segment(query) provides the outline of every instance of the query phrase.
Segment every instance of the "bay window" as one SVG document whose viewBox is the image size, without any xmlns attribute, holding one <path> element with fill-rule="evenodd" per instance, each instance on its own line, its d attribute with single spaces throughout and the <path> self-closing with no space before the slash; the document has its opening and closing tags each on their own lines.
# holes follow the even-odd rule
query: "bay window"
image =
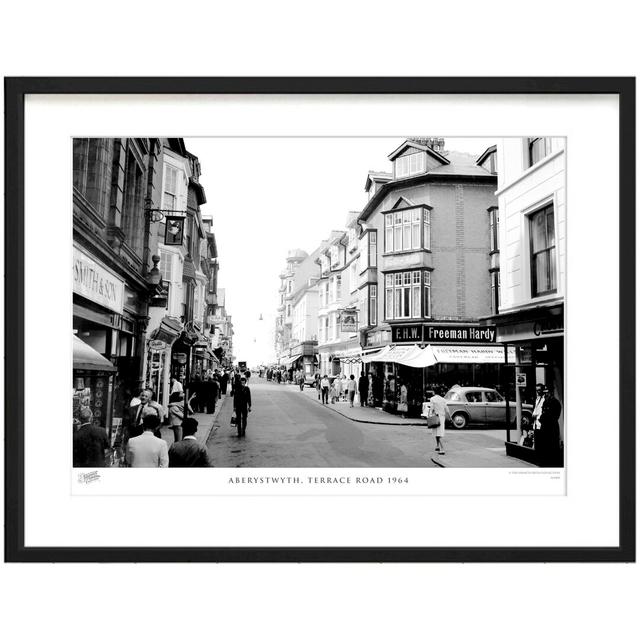
<svg viewBox="0 0 640 640">
<path fill-rule="evenodd" d="M 372 284 L 367 288 L 369 289 L 368 306 L 368 324 L 374 327 L 377 323 L 377 285 Z"/>
<path fill-rule="evenodd" d="M 421 318 L 430 316 L 430 271 L 413 270 L 404 272 L 397 272 L 385 275 L 385 316 L 386 320 L 398 319 Z M 377 291 L 373 294 L 377 297 Z"/>
<path fill-rule="evenodd" d="M 377 267 L 377 230 L 370 230 L 368 233 L 368 267 Z"/>
<path fill-rule="evenodd" d="M 493 207 L 488 210 L 489 214 L 490 238 L 490 252 L 499 251 L 499 211 L 497 207 Z"/>
<path fill-rule="evenodd" d="M 389 253 L 422 249 L 430 250 L 431 246 L 430 217 L 430 211 L 423 207 L 385 213 L 385 252 Z"/>
</svg>

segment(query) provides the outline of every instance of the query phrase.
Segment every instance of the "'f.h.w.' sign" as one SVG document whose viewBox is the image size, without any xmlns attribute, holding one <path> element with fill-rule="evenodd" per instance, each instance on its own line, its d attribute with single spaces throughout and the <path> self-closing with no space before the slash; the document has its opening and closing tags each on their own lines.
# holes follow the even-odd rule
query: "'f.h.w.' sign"
<svg viewBox="0 0 640 640">
<path fill-rule="evenodd" d="M 412 324 L 408 325 L 401 325 L 392 327 L 392 343 L 415 343 L 419 342 L 434 343 L 454 343 L 459 344 L 496 343 L 496 331 L 494 326 L 467 326 L 436 324 Z"/>
</svg>

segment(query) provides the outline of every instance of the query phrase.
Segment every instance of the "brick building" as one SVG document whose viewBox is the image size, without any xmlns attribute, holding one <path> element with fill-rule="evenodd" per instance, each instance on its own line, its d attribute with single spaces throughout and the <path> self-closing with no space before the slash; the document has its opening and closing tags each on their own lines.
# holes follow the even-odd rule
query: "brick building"
<svg viewBox="0 0 640 640">
<path fill-rule="evenodd" d="M 497 381 L 486 378 L 493 374 L 485 368 L 487 363 L 467 364 L 440 361 L 437 366 L 417 369 L 403 366 L 401 354 L 404 346 L 437 344 L 441 335 L 470 335 L 469 331 L 452 332 L 456 329 L 472 329 L 479 326 L 479 318 L 491 313 L 491 296 L 495 265 L 493 261 L 490 231 L 491 216 L 497 205 L 496 191 L 497 177 L 487 157 L 475 158 L 469 154 L 444 150 L 444 139 L 408 139 L 389 155 L 394 170 L 391 174 L 370 172 L 366 185 L 370 199 L 357 220 L 361 226 L 360 290 L 362 361 L 377 379 L 396 380 L 375 402 L 393 405 L 397 402 L 398 380 L 404 382 L 409 389 L 409 402 L 414 412 L 423 401 L 424 389 L 432 384 L 474 383 L 481 373 L 484 384 Z M 465 347 L 467 340 L 447 340 L 450 344 Z M 439 328 L 451 329 L 450 333 L 439 332 Z M 393 358 L 387 356 L 391 349 L 395 349 Z"/>
</svg>

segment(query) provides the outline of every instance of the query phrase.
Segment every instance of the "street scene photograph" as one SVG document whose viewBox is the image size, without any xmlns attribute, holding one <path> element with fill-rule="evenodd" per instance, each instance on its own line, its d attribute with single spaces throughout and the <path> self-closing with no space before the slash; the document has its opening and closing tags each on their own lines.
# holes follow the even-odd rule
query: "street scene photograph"
<svg viewBox="0 0 640 640">
<path fill-rule="evenodd" d="M 564 468 L 565 427 L 566 139 L 559 137 L 472 138 L 418 135 L 405 137 L 267 137 L 73 138 L 73 373 L 73 467 L 84 470 L 106 468 L 432 468 Z"/>
</svg>

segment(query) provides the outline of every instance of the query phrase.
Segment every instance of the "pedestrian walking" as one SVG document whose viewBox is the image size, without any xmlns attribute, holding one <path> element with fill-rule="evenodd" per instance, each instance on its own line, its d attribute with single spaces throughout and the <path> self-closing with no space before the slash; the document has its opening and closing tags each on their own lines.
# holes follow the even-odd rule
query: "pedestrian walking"
<svg viewBox="0 0 640 640">
<path fill-rule="evenodd" d="M 184 393 L 184 389 L 182 384 L 181 383 L 175 376 L 171 376 L 170 381 L 170 394 L 176 393 L 177 392 Z"/>
<path fill-rule="evenodd" d="M 227 387 L 229 379 L 229 374 L 225 371 L 224 371 L 220 379 L 220 385 L 221 393 L 222 395 L 226 395 L 227 391 Z"/>
<path fill-rule="evenodd" d="M 163 407 L 157 402 L 152 400 L 153 394 L 153 390 L 149 388 L 145 388 L 141 392 L 138 398 L 134 398 L 131 402 L 130 407 L 132 408 L 133 416 L 131 421 L 129 438 L 141 435 L 143 431 L 142 423 L 145 416 L 151 414 L 156 414 L 159 418 L 160 425 L 164 419 L 165 415 Z M 160 437 L 159 430 L 157 436 Z"/>
<path fill-rule="evenodd" d="M 325 374 L 321 381 L 320 385 L 321 389 L 322 403 L 327 405 L 328 401 L 330 384 L 327 374 Z"/>
<path fill-rule="evenodd" d="M 363 370 L 358 381 L 358 389 L 360 400 L 360 406 L 367 406 L 368 386 L 368 380 Z"/>
<path fill-rule="evenodd" d="M 212 465 L 206 447 L 197 441 L 195 434 L 198 426 L 198 421 L 193 418 L 186 418 L 182 426 L 183 432 L 183 436 L 182 440 L 174 442 L 169 449 L 168 453 L 169 461 L 169 467 L 211 467 Z"/>
<path fill-rule="evenodd" d="M 330 387 L 330 394 L 331 404 L 335 404 L 336 403 L 337 395 L 337 388 L 336 384 L 337 378 L 335 378 Z"/>
<path fill-rule="evenodd" d="M 278 369 L 276 375 L 276 379 L 278 384 L 280 384 L 282 380 L 282 370 L 280 369 Z"/>
<path fill-rule="evenodd" d="M 304 390 L 305 378 L 304 372 L 303 371 L 299 371 L 298 376 L 298 382 L 300 389 L 301 393 Z"/>
<path fill-rule="evenodd" d="M 334 381 L 335 389 L 335 397 L 338 402 L 341 400 L 344 389 L 343 380 L 345 374 L 340 374 L 342 375 L 338 375 Z"/>
<path fill-rule="evenodd" d="M 208 414 L 211 414 L 215 412 L 216 401 L 218 400 L 219 392 L 219 387 L 218 383 L 214 377 L 212 376 L 209 380 L 204 383 L 205 393 L 205 409 Z"/>
<path fill-rule="evenodd" d="M 184 414 L 184 397 L 182 393 L 178 392 L 175 392 L 170 395 L 168 407 L 169 413 L 169 425 L 174 434 L 174 442 L 179 442 L 182 438 L 182 423 L 185 417 Z"/>
<path fill-rule="evenodd" d="M 373 374 L 369 372 L 368 377 L 367 405 L 373 408 L 374 404 L 374 383 Z"/>
<path fill-rule="evenodd" d="M 126 446 L 126 450 L 125 459 L 128 466 L 136 468 L 161 468 L 168 467 L 169 462 L 167 443 L 161 438 L 154 437 L 154 432 L 158 430 L 160 425 L 160 418 L 155 414 L 147 414 L 143 419 L 143 433 L 137 437 L 130 438 Z"/>
<path fill-rule="evenodd" d="M 89 407 L 83 407 L 80 411 L 80 426 L 77 431 L 73 434 L 73 467 L 105 467 L 108 453 L 110 448 L 109 439 L 105 429 L 97 426 L 93 424 L 93 413 Z"/>
<path fill-rule="evenodd" d="M 246 380 L 242 377 L 240 385 L 236 390 L 234 396 L 234 408 L 236 420 L 236 424 L 238 431 L 238 437 L 244 437 L 245 435 L 247 425 L 248 413 L 251 412 L 251 393 L 249 388 L 246 384 Z"/>
<path fill-rule="evenodd" d="M 437 416 L 437 423 L 429 427 L 432 429 L 436 442 L 435 451 L 440 455 L 445 455 L 443 439 L 444 438 L 446 415 L 446 402 L 442 396 L 437 393 L 430 398 L 430 412 L 429 414 L 432 418 Z"/>
<path fill-rule="evenodd" d="M 321 377 L 319 373 L 315 373 L 315 379 L 314 386 L 316 387 L 317 393 L 317 399 L 320 400 L 321 398 Z"/>
<path fill-rule="evenodd" d="M 356 390 L 357 385 L 355 379 L 355 375 L 351 374 L 346 386 L 347 390 L 350 407 L 354 407 L 354 401 Z"/>
</svg>

